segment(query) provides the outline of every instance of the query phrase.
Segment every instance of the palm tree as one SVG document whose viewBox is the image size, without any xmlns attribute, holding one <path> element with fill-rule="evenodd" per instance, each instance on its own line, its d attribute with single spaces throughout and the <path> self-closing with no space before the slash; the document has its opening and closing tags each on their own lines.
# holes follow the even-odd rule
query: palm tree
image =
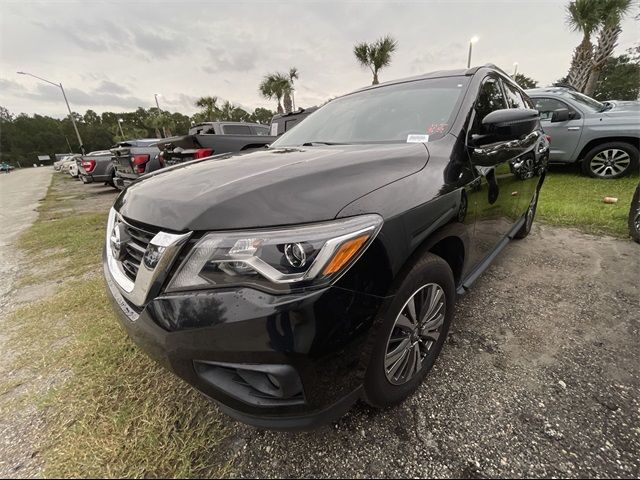
<svg viewBox="0 0 640 480">
<path fill-rule="evenodd" d="M 602 26 L 599 33 L 598 40 L 598 44 L 592 58 L 590 71 L 584 91 L 586 95 L 592 96 L 596 90 L 599 78 L 604 67 L 608 60 L 612 55 L 617 43 L 617 41 L 622 30 L 620 24 L 621 20 L 628 12 L 632 5 L 632 0 L 601 0 L 599 7 Z"/>
<path fill-rule="evenodd" d="M 268 99 L 277 99 L 277 113 L 285 113 L 281 103 L 286 94 L 290 103 L 290 95 L 292 87 L 288 76 L 280 73 L 273 73 L 265 76 L 259 86 L 259 91 L 262 95 L 264 97 Z M 284 106 L 287 107 L 287 112 L 291 112 L 291 105 L 289 104 Z"/>
<path fill-rule="evenodd" d="M 235 108 L 235 107 L 232 103 L 227 100 L 222 105 L 219 109 L 219 120 L 226 121 L 232 121 L 233 119 L 233 112 Z"/>
<path fill-rule="evenodd" d="M 591 36 L 597 29 L 600 23 L 600 18 L 598 5 L 601 0 L 573 0 L 567 7 L 567 23 L 572 30 L 580 32 L 584 35 L 581 42 L 574 52 L 567 78 L 568 83 L 581 92 L 585 87 L 588 79 L 593 51 L 593 47 L 591 41 Z"/>
<path fill-rule="evenodd" d="M 391 62 L 391 55 L 396 50 L 398 43 L 390 36 L 388 35 L 371 44 L 364 42 L 354 45 L 354 55 L 362 67 L 367 67 L 372 71 L 373 77 L 372 85 L 379 84 L 378 71 L 384 67 L 388 66 Z"/>
<path fill-rule="evenodd" d="M 299 78 L 299 73 L 296 67 L 292 67 L 289 71 L 289 79 L 291 86 L 291 94 L 292 110 L 295 110 L 295 105 L 294 90 L 293 86 L 294 84 L 294 80 L 300 79 Z"/>
<path fill-rule="evenodd" d="M 202 97 L 196 101 L 195 105 L 203 110 L 202 114 L 204 118 L 211 122 L 216 121 L 219 116 L 220 111 L 217 105 L 218 97 L 214 96 L 205 96 L 207 97 Z"/>
</svg>

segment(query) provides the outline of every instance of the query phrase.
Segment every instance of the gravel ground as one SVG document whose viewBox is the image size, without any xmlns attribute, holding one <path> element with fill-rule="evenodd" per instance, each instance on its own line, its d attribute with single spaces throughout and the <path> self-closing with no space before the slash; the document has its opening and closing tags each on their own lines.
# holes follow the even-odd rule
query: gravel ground
<svg viewBox="0 0 640 480">
<path fill-rule="evenodd" d="M 213 462 L 235 459 L 233 473 L 235 477 L 487 477 L 540 476 L 581 477 L 640 477 L 640 246 L 629 241 L 587 235 L 568 229 L 536 225 L 529 239 L 512 242 L 468 294 L 460 298 L 452 332 L 437 365 L 417 393 L 396 408 L 380 412 L 359 404 L 340 421 L 309 433 L 282 433 L 261 431 L 227 420 L 231 434 L 213 456 Z M 0 416 L 0 477 L 41 475 L 37 438 L 44 425 L 34 406 L 28 406 L 15 417 Z M 32 222 L 34 202 L 44 194 L 44 189 L 22 199 L 23 213 L 2 221 L 22 229 Z M 11 245 L 0 236 L 3 280 L 8 270 L 12 280 L 20 262 Z M 100 186 L 76 184 L 68 188 L 95 189 L 90 208 L 106 209 L 115 194 Z M 3 205 L 11 201 L 5 183 L 0 183 Z M 0 359 L 5 364 L 11 353 L 2 348 Z M 30 379 L 32 389 L 48 379 Z M 0 391 L 0 409 L 10 398 Z M 0 302 L 0 318 L 6 311 Z"/>
<path fill-rule="evenodd" d="M 43 428 L 43 423 L 34 405 L 27 405 L 17 413 L 5 414 L 4 407 L 15 401 L 16 395 L 24 391 L 29 380 L 25 372 L 9 370 L 14 354 L 6 347 L 7 333 L 4 324 L 5 315 L 15 305 L 15 296 L 13 290 L 22 259 L 20 253 L 15 244 L 21 232 L 33 223 L 37 217 L 36 209 L 39 201 L 46 195 L 53 169 L 49 167 L 19 169 L 9 174 L 0 174 L 0 235 L 0 382 L 4 382 L 0 393 L 0 477 L 37 476 L 40 472 L 37 443 L 38 434 Z"/>
<path fill-rule="evenodd" d="M 451 335 L 436 366 L 418 392 L 396 408 L 379 413 L 361 404 L 339 422 L 314 432 L 298 434 L 267 432 L 237 426 L 229 440 L 229 452 L 236 452 L 236 475 L 240 477 L 415 477 L 640 477 L 640 246 L 629 241 L 586 235 L 568 229 L 535 226 L 529 239 L 512 242 L 468 294 L 460 299 Z"/>
</svg>

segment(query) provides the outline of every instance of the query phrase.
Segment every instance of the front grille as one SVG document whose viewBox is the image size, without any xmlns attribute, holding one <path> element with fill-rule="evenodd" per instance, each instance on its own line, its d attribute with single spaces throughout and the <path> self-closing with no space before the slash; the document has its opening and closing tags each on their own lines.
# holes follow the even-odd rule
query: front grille
<svg viewBox="0 0 640 480">
<path fill-rule="evenodd" d="M 129 221 L 122 221 L 125 225 L 125 231 L 128 235 L 129 239 L 125 246 L 125 254 L 121 262 L 125 274 L 130 280 L 135 281 L 139 268 L 148 245 L 157 232 L 152 231 L 151 227 L 142 227 L 138 225 L 134 225 Z"/>
</svg>

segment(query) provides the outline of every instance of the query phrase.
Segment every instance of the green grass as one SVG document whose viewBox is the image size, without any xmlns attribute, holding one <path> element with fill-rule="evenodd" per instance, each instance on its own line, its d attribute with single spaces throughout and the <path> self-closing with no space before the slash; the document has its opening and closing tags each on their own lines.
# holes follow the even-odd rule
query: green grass
<svg viewBox="0 0 640 480">
<path fill-rule="evenodd" d="M 88 280 L 68 282 L 55 296 L 21 309 L 10 320 L 13 325 L 21 325 L 20 335 L 13 338 L 12 347 L 22 352 L 16 364 L 31 369 L 39 375 L 54 376 L 61 365 L 67 379 L 36 402 L 46 412 L 49 436 L 43 452 L 46 477 L 173 477 L 218 476 L 225 474 L 228 468 L 225 459 L 216 457 L 216 447 L 225 435 L 218 412 L 211 403 L 146 357 L 126 336 L 118 325 L 106 296 L 104 283 L 100 277 Z"/>
<path fill-rule="evenodd" d="M 640 179 L 637 175 L 615 180 L 603 180 L 580 176 L 574 172 L 553 170 L 548 173 L 541 191 L 537 213 L 537 220 L 553 225 L 574 227 L 588 233 L 599 234 L 607 234 L 624 238 L 628 237 L 628 229 L 627 222 L 632 196 Z M 618 197 L 618 204 L 604 204 L 603 197 Z"/>
<path fill-rule="evenodd" d="M 24 273 L 21 284 L 39 284 L 35 268 L 48 274 L 39 281 L 65 280 L 53 296 L 30 303 L 14 312 L 7 321 L 10 349 L 17 353 L 12 367 L 53 381 L 54 387 L 44 392 L 23 394 L 28 402 L 38 407 L 46 419 L 46 440 L 41 453 L 47 477 L 215 477 L 229 474 L 229 456 L 217 448 L 227 433 L 217 410 L 209 401 L 146 357 L 128 338 L 118 324 L 107 297 L 101 271 L 100 254 L 104 240 L 106 213 L 83 212 L 76 207 L 83 194 L 71 195 L 61 192 L 60 178 L 54 178 L 49 192 L 39 209 L 39 218 L 23 236 L 20 245 L 37 260 L 37 267 Z M 0 393 L 12 391 L 16 383 L 0 384 Z M 26 399 L 21 398 L 5 408 L 20 408 Z"/>
<path fill-rule="evenodd" d="M 100 261 L 107 219 L 107 212 L 86 212 L 77 210 L 73 205 L 86 198 L 87 192 L 69 196 L 64 190 L 64 185 L 71 180 L 55 174 L 46 196 L 38 208 L 38 220 L 21 236 L 20 245 L 28 257 L 37 260 L 38 270 L 30 273 L 25 271 L 17 285 L 23 286 L 35 283 L 41 275 L 40 267 L 44 262 L 51 267 L 47 272 L 48 277 L 59 279 L 79 276 L 94 268 Z"/>
</svg>

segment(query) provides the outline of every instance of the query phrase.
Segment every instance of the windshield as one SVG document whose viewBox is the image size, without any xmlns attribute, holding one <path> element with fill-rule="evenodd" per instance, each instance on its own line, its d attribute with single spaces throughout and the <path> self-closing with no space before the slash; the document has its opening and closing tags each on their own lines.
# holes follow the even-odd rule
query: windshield
<svg viewBox="0 0 640 480">
<path fill-rule="evenodd" d="M 606 105 L 591 98 L 581 93 L 574 91 L 563 91 L 562 95 L 571 99 L 578 103 L 581 106 L 585 108 L 589 111 L 593 113 L 604 111 L 606 109 Z"/>
<path fill-rule="evenodd" d="M 311 115 L 298 125 L 270 145 L 274 148 L 296 146 L 315 143 L 326 144 L 381 143 L 407 142 L 412 135 L 412 141 L 425 141 L 443 136 L 447 131 L 468 83 L 468 77 L 458 76 L 414 81 L 382 87 L 347 95 L 331 101 Z"/>
</svg>

